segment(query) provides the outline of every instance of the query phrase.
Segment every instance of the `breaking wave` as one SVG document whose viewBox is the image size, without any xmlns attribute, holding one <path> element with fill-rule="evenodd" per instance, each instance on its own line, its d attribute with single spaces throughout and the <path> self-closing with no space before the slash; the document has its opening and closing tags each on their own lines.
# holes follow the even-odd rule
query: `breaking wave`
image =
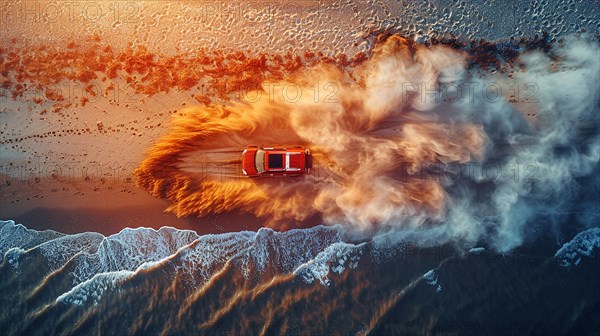
<svg viewBox="0 0 600 336">
<path fill-rule="evenodd" d="M 399 325 L 424 332 L 438 329 L 464 331 L 447 323 L 454 321 L 456 311 L 437 312 L 430 301 L 465 301 L 463 285 L 482 294 L 476 297 L 487 302 L 514 300 L 517 294 L 523 307 L 538 306 L 538 293 L 524 299 L 520 290 L 511 288 L 496 298 L 497 290 L 488 290 L 500 276 L 503 285 L 543 279 L 549 279 L 548 286 L 582 286 L 578 268 L 584 273 L 596 268 L 597 227 L 580 233 L 552 255 L 540 253 L 530 260 L 523 259 L 523 254 L 498 256 L 479 247 L 461 251 L 450 245 L 426 249 L 416 249 L 410 241 L 387 240 L 366 240 L 344 226 L 322 226 L 278 232 L 271 229 L 199 236 L 195 232 L 164 227 L 159 230 L 145 228 L 127 229 L 108 237 L 92 232 L 68 235 L 52 231 L 33 231 L 11 221 L 0 221 L 0 270 L 0 287 L 4 298 L 13 308 L 0 313 L 0 325 L 6 325 L 8 334 L 37 332 L 52 333 L 85 333 L 93 330 L 114 333 L 124 324 L 135 333 L 188 333 L 249 331 L 259 333 L 329 333 L 340 329 L 346 334 L 386 333 L 383 329 Z M 578 311 L 578 319 L 561 328 L 575 329 L 593 306 L 593 300 Z M 431 312 L 409 324 L 398 311 L 423 311 Z M 586 288 L 593 288 L 599 278 L 586 276 Z M 555 306 L 568 307 L 560 297 L 550 298 Z M 545 323 L 543 327 L 549 330 L 554 327 Z M 578 293 L 570 293 L 576 301 Z M 317 310 L 314 302 L 322 302 Z M 564 281 L 555 282 L 557 275 Z"/>
<path fill-rule="evenodd" d="M 124 229 L 120 233 L 106 237 L 98 233 L 89 232 L 71 235 L 66 235 L 51 231 L 35 231 L 10 221 L 0 221 L 3 240 L 0 245 L 0 262 L 5 260 L 17 271 L 22 260 L 31 260 L 36 255 L 42 255 L 47 273 L 61 273 L 68 270 L 67 276 L 72 288 L 58 297 L 57 301 L 81 305 L 90 302 L 97 303 L 105 290 L 113 290 L 136 274 L 170 264 L 190 288 L 204 285 L 228 263 L 234 263 L 244 278 L 255 278 L 269 275 L 289 273 L 300 276 L 308 282 L 318 280 L 323 284 L 328 283 L 327 275 L 331 272 L 342 273 L 347 266 L 356 267 L 365 243 L 352 244 L 357 237 L 343 231 L 341 226 L 319 226 L 308 229 L 278 232 L 265 228 L 256 232 L 244 231 L 240 232 L 200 236 L 193 231 L 164 227 L 158 230 L 148 228 Z"/>
</svg>

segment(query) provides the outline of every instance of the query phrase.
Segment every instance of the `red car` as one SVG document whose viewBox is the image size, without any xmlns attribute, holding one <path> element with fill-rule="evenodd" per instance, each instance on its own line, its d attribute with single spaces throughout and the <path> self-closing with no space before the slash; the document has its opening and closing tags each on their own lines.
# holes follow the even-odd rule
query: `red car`
<svg viewBox="0 0 600 336">
<path fill-rule="evenodd" d="M 267 147 L 249 146 L 242 152 L 242 170 L 243 174 L 249 177 L 272 176 L 300 176 L 309 172 L 312 167 L 312 157 L 309 150 L 301 146 L 284 147 L 280 146 Z"/>
</svg>

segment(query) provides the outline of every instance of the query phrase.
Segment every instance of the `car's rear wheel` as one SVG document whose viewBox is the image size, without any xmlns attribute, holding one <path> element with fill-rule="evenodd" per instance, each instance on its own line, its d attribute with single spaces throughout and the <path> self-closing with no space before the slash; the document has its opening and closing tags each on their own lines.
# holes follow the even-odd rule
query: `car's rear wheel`
<svg viewBox="0 0 600 336">
<path fill-rule="evenodd" d="M 305 165 L 308 172 L 310 171 L 310 170 L 313 166 L 313 158 L 309 149 L 305 149 Z"/>
</svg>

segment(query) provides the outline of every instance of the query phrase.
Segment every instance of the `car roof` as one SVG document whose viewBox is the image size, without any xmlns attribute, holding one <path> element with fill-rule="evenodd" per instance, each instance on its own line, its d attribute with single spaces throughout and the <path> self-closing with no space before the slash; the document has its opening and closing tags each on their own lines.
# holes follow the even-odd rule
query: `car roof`
<svg viewBox="0 0 600 336">
<path fill-rule="evenodd" d="M 268 158 L 268 167 L 271 168 L 284 168 L 284 158 L 283 160 L 284 154 L 282 153 L 269 153 Z"/>
</svg>

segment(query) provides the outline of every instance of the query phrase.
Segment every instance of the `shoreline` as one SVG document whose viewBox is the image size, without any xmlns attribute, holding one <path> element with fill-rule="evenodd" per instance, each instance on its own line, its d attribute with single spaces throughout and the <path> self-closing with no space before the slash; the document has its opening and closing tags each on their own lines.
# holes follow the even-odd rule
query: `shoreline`
<svg viewBox="0 0 600 336">
<path fill-rule="evenodd" d="M 14 189 L 4 186 L 0 199 L 0 220 L 12 220 L 29 228 L 37 230 L 51 229 L 66 234 L 71 234 L 92 231 L 107 235 L 115 234 L 127 227 L 147 227 L 156 229 L 165 226 L 196 231 L 199 235 L 247 230 L 256 231 L 263 226 L 261 219 L 246 213 L 233 212 L 197 217 L 192 216 L 180 218 L 164 211 L 170 205 L 168 200 L 155 198 L 131 184 L 120 183 L 101 188 L 96 187 L 95 184 L 72 183 L 65 189 L 58 189 L 39 183 L 36 188 L 23 188 L 17 184 Z M 9 200 L 20 200 L 15 202 Z"/>
</svg>

